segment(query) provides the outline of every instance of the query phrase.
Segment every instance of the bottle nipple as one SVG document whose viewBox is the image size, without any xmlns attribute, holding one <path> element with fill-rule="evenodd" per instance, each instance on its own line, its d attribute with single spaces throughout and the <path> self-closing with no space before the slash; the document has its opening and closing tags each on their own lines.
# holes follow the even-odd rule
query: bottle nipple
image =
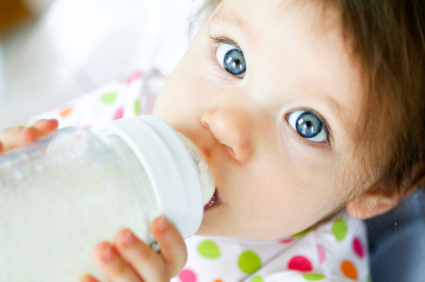
<svg viewBox="0 0 425 282">
<path fill-rule="evenodd" d="M 207 164 L 205 159 L 202 154 L 193 142 L 187 137 L 183 133 L 177 132 L 179 136 L 183 142 L 186 146 L 188 150 L 197 164 L 203 195 L 203 203 L 204 205 L 208 204 L 212 197 L 215 191 L 215 182 L 210 169 Z"/>
</svg>

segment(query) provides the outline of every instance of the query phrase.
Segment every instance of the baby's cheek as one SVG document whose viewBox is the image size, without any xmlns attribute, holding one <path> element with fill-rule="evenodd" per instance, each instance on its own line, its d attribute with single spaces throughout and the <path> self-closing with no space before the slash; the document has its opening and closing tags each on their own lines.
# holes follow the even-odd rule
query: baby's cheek
<svg viewBox="0 0 425 282">
<path fill-rule="evenodd" d="M 325 217 L 340 204 L 339 198 L 332 196 L 332 185 L 320 185 L 313 181 L 312 183 L 298 180 L 293 176 L 282 172 L 279 177 L 273 178 L 269 177 L 265 177 L 260 181 L 252 182 L 247 181 L 247 191 L 246 195 L 241 194 L 241 200 L 239 203 L 241 212 L 240 216 L 244 218 L 246 224 L 250 224 L 258 228 L 253 230 L 267 230 L 271 236 L 287 236 L 299 232 L 321 220 Z"/>
</svg>

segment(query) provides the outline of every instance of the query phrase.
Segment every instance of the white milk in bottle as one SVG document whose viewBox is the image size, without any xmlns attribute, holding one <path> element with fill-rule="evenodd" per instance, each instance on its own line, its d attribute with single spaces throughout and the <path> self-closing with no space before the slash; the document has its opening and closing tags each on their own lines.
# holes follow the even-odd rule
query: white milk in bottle
<svg viewBox="0 0 425 282">
<path fill-rule="evenodd" d="M 94 130 L 86 128 L 64 128 L 44 137 L 33 144 L 9 152 L 0 157 L 0 281 L 15 282 L 47 281 L 76 282 L 85 273 L 90 273 L 101 279 L 106 278 L 91 258 L 95 245 L 104 240 L 111 241 L 120 229 L 129 228 L 141 239 L 149 244 L 155 244 L 148 228 L 153 219 L 161 214 L 166 216 L 177 228 L 184 238 L 194 234 L 201 223 L 204 206 L 214 194 L 215 185 L 205 161 L 200 153 L 189 139 L 174 130 L 160 119 L 152 116 L 142 116 L 115 121 Z"/>
</svg>

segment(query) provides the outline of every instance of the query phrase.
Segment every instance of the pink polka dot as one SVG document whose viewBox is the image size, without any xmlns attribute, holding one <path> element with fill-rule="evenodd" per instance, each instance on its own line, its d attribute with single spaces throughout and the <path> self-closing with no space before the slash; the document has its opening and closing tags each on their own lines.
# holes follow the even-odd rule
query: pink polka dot
<svg viewBox="0 0 425 282">
<path fill-rule="evenodd" d="M 317 247 L 318 248 L 319 260 L 321 264 L 325 261 L 326 257 L 325 256 L 325 251 L 324 247 L 320 244 L 318 244 Z"/>
<path fill-rule="evenodd" d="M 125 80 L 126 84 L 129 85 L 135 80 L 143 76 L 145 74 L 141 71 L 137 71 L 128 76 Z"/>
<path fill-rule="evenodd" d="M 181 282 L 196 282 L 197 280 L 196 274 L 192 271 L 188 269 L 185 269 L 181 271 L 178 277 Z"/>
<path fill-rule="evenodd" d="M 311 263 L 306 257 L 302 256 L 295 256 L 289 261 L 288 265 L 288 269 L 295 270 L 303 272 L 311 271 L 312 269 L 312 265 Z"/>
<path fill-rule="evenodd" d="M 354 252 L 358 257 L 363 258 L 364 256 L 364 245 L 360 239 L 361 238 L 355 237 L 353 241 L 352 245 Z"/>
<path fill-rule="evenodd" d="M 118 108 L 113 117 L 113 120 L 121 119 L 123 116 L 124 110 L 121 106 L 120 108 Z"/>
<path fill-rule="evenodd" d="M 281 243 L 285 244 L 283 243 L 289 243 L 293 241 L 293 238 L 289 237 L 287 238 L 282 239 L 278 242 Z"/>
</svg>

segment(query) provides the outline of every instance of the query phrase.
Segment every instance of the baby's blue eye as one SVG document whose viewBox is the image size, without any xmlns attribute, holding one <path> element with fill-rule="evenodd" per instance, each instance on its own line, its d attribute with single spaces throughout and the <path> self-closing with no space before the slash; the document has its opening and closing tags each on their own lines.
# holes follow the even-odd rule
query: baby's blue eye
<svg viewBox="0 0 425 282">
<path fill-rule="evenodd" d="M 241 50 L 232 45 L 225 43 L 219 45 L 216 51 L 216 57 L 221 66 L 227 71 L 232 74 L 242 79 L 245 75 L 246 69 L 246 64 L 244 56 Z"/>
<path fill-rule="evenodd" d="M 310 141 L 317 142 L 327 142 L 327 135 L 325 127 L 321 119 L 311 112 L 303 110 L 299 110 L 294 112 L 293 112 L 288 115 L 288 122 L 298 133 L 300 135 L 304 138 Z"/>
</svg>

